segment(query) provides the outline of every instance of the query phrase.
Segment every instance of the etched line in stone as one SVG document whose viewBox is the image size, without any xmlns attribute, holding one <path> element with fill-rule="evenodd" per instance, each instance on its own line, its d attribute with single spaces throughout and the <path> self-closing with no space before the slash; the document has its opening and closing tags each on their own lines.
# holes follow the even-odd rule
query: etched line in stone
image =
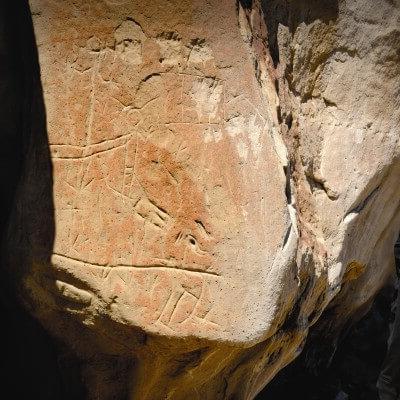
<svg viewBox="0 0 400 400">
<path fill-rule="evenodd" d="M 122 147 L 126 145 L 129 140 L 133 135 L 133 132 L 128 134 L 124 135 L 117 138 L 90 145 L 81 146 L 69 145 L 51 144 L 50 147 L 53 159 L 85 159 L 106 152 L 115 150 Z M 74 150 L 75 150 L 81 151 L 81 155 L 70 155 L 73 154 Z"/>
<path fill-rule="evenodd" d="M 192 297 L 196 299 L 195 302 L 195 304 L 192 309 L 190 313 L 181 321 L 180 322 L 181 324 L 186 321 L 193 316 L 196 308 L 200 302 L 200 299 L 192 293 L 186 290 L 184 294 L 188 294 L 187 295 Z"/>
<path fill-rule="evenodd" d="M 92 127 L 94 118 L 95 110 L 95 103 L 96 99 L 95 88 L 95 81 L 99 71 L 100 67 L 100 60 L 101 52 L 100 52 L 97 58 L 95 68 L 93 68 L 93 71 L 91 75 L 91 87 L 90 100 L 88 116 L 86 124 L 87 124 L 86 139 L 86 144 L 89 144 L 90 142 L 91 137 L 92 133 Z"/>
<path fill-rule="evenodd" d="M 161 310 L 158 317 L 157 318 L 156 322 L 159 321 L 161 322 L 162 317 L 164 312 L 166 309 L 173 294 L 173 291 L 171 291 L 167 300 Z"/>
<path fill-rule="evenodd" d="M 195 274 L 216 276 L 218 277 L 222 275 L 212 271 L 205 271 L 199 268 L 192 268 L 181 266 L 177 264 L 172 264 L 168 263 L 168 260 L 165 260 L 165 264 L 153 264 L 143 265 L 117 264 L 114 266 L 107 264 L 102 264 L 84 261 L 84 260 L 67 256 L 62 255 L 57 253 L 53 253 L 52 257 L 52 261 L 56 261 L 54 262 L 57 263 L 57 258 L 62 262 L 68 261 L 72 261 L 79 264 L 83 266 L 87 266 L 105 268 L 112 270 L 112 269 L 123 268 L 129 268 L 135 270 L 144 271 L 149 269 L 164 270 L 172 270 Z"/>
<path fill-rule="evenodd" d="M 158 264 L 140 265 L 132 265 L 118 264 L 114 267 L 108 266 L 108 268 L 125 268 L 144 269 L 142 270 L 149 269 L 161 269 L 183 271 L 191 273 L 200 274 L 205 274 L 215 276 L 222 276 L 216 272 L 210 271 L 205 271 L 199 268 L 194 268 L 184 267 L 177 265 L 162 265 Z"/>
<path fill-rule="evenodd" d="M 168 319 L 168 322 L 166 323 L 170 324 L 173 317 L 176 311 L 179 307 L 178 306 L 179 303 L 180 305 L 180 301 L 186 292 L 187 291 L 182 291 L 179 295 L 172 308 L 172 310 Z"/>
</svg>

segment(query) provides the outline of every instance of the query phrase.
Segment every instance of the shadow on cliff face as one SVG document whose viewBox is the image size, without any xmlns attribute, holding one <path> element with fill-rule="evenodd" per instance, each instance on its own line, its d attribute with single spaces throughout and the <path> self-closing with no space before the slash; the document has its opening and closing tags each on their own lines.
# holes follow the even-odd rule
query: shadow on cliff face
<svg viewBox="0 0 400 400">
<path fill-rule="evenodd" d="M 275 67 L 279 62 L 278 33 L 279 25 L 281 24 L 288 27 L 291 34 L 293 35 L 299 25 L 303 23 L 309 25 L 314 21 L 318 20 L 327 24 L 331 21 L 336 21 L 339 12 L 338 5 L 338 0 L 297 0 L 293 2 L 289 0 L 263 0 L 261 1 L 267 27 L 268 35 L 269 48 Z"/>
<path fill-rule="evenodd" d="M 21 0 L 0 2 L 0 146 L 0 169 L 2 188 L 0 199 L 0 231 L 2 248 L 1 261 L 0 311 L 2 318 L 3 349 L 1 353 L 2 387 L 3 393 L 10 393 L 9 398 L 18 399 L 78 399 L 83 397 L 77 377 L 71 372 L 64 374 L 69 365 L 61 365 L 54 342 L 36 321 L 23 310 L 16 300 L 14 282 L 23 267 L 20 255 L 12 261 L 12 269 L 5 268 L 8 256 L 5 243 L 10 241 L 19 248 L 31 251 L 33 241 L 40 246 L 46 257 L 50 257 L 54 236 L 54 215 L 52 193 L 52 170 L 46 128 L 46 120 L 37 51 L 28 2 Z M 78 370 L 72 367 L 70 371 Z"/>
<path fill-rule="evenodd" d="M 338 4 L 338 0 L 298 0 L 294 1 L 286 0 L 261 0 L 261 6 L 264 14 L 268 35 L 268 46 L 275 68 L 280 61 L 278 43 L 278 30 L 280 24 L 288 27 L 292 35 L 295 32 L 297 27 L 302 23 L 309 25 L 314 21 L 319 20 L 325 23 L 337 19 L 339 10 Z M 239 0 L 239 2 L 244 9 L 251 9 L 253 4 L 253 0 Z"/>
<path fill-rule="evenodd" d="M 378 294 L 370 311 L 344 334 L 340 340 L 336 353 L 332 356 L 332 349 L 327 347 L 317 323 L 311 330 L 302 354 L 292 363 L 280 372 L 262 392 L 257 396 L 257 400 L 296 398 L 300 400 L 377 400 L 378 396 L 375 385 L 385 356 L 389 331 L 389 322 L 394 319 L 390 310 L 394 292 L 393 287 L 386 287 Z M 324 360 L 329 354 L 332 358 L 329 364 L 315 364 L 316 359 Z"/>
</svg>

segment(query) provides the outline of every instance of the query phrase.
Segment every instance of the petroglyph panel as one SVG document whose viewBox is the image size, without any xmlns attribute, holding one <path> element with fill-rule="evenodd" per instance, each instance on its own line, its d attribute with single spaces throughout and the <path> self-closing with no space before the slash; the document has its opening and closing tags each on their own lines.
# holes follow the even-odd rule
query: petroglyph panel
<svg viewBox="0 0 400 400">
<path fill-rule="evenodd" d="M 285 191 L 286 179 L 274 146 L 272 122 L 264 89 L 258 81 L 246 47 L 234 45 L 232 41 L 184 21 L 185 15 L 170 15 L 158 22 L 156 17 L 146 18 L 140 6 L 127 2 L 115 5 L 103 1 L 75 2 L 73 7 L 61 6 L 56 2 L 36 0 L 35 28 L 38 41 L 54 179 L 55 234 L 53 264 L 47 267 L 51 271 L 66 270 L 66 280 L 54 273 L 57 283 L 51 295 L 75 303 L 81 295 L 83 308 L 88 315 L 102 315 L 125 324 L 162 334 L 244 340 L 267 333 L 265 314 L 279 294 L 266 294 L 256 306 L 253 293 L 262 293 L 291 222 L 286 204 Z M 29 285 L 40 280 L 38 269 Z M 241 38 L 235 21 L 231 29 Z M 148 4 L 150 13 L 161 12 Z"/>
</svg>

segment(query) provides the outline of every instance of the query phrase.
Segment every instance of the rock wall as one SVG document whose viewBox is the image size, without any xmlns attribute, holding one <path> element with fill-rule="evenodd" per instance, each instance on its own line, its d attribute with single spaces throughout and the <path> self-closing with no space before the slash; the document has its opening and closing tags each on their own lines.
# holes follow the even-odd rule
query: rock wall
<svg viewBox="0 0 400 400">
<path fill-rule="evenodd" d="M 156 1 L 140 3 L 121 0 L 83 1 L 30 0 L 37 45 L 47 120 L 32 124 L 32 138 L 8 236 L 7 262 L 10 276 L 25 307 L 82 362 L 82 373 L 92 399 L 252 399 L 285 366 L 300 353 L 309 329 L 329 304 L 335 308 L 327 329 L 333 342 L 349 319 L 367 306 L 394 270 L 392 251 L 400 226 L 399 100 L 400 6 L 397 0 L 311 1 Z M 48 143 L 38 141 L 39 132 L 45 134 Z"/>
</svg>

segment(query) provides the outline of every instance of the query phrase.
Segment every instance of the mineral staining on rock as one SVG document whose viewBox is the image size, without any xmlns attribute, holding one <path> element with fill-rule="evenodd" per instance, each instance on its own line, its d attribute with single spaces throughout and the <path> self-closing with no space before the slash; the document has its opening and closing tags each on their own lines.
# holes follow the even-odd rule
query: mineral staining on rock
<svg viewBox="0 0 400 400">
<path fill-rule="evenodd" d="M 53 173 L 54 217 L 54 241 L 48 264 L 33 240 L 30 249 L 24 248 L 27 269 L 22 275 L 22 300 L 47 329 L 70 345 L 94 369 L 93 358 L 102 355 L 136 360 L 135 369 L 124 373 L 135 381 L 130 396 L 135 399 L 251 399 L 281 368 L 298 354 L 309 329 L 332 299 L 343 312 L 343 324 L 356 309 L 370 299 L 390 273 L 390 258 L 382 255 L 392 246 L 399 226 L 399 150 L 398 71 L 399 4 L 382 2 L 378 15 L 372 12 L 372 0 L 287 4 L 278 0 L 266 3 L 219 1 L 136 2 L 31 0 L 31 6 L 39 54 Z M 31 218 L 26 205 L 41 198 L 27 177 L 22 185 L 19 212 L 26 222 Z M 105 360 L 98 373 L 88 373 L 88 387 L 97 387 L 106 368 Z M 22 252 L 17 243 L 11 243 L 11 254 Z M 111 389 L 103 390 L 103 399 L 113 398 Z M 33 156 L 27 163 L 32 170 L 38 162 Z M 24 234 L 29 238 L 36 227 L 27 228 Z"/>
</svg>

